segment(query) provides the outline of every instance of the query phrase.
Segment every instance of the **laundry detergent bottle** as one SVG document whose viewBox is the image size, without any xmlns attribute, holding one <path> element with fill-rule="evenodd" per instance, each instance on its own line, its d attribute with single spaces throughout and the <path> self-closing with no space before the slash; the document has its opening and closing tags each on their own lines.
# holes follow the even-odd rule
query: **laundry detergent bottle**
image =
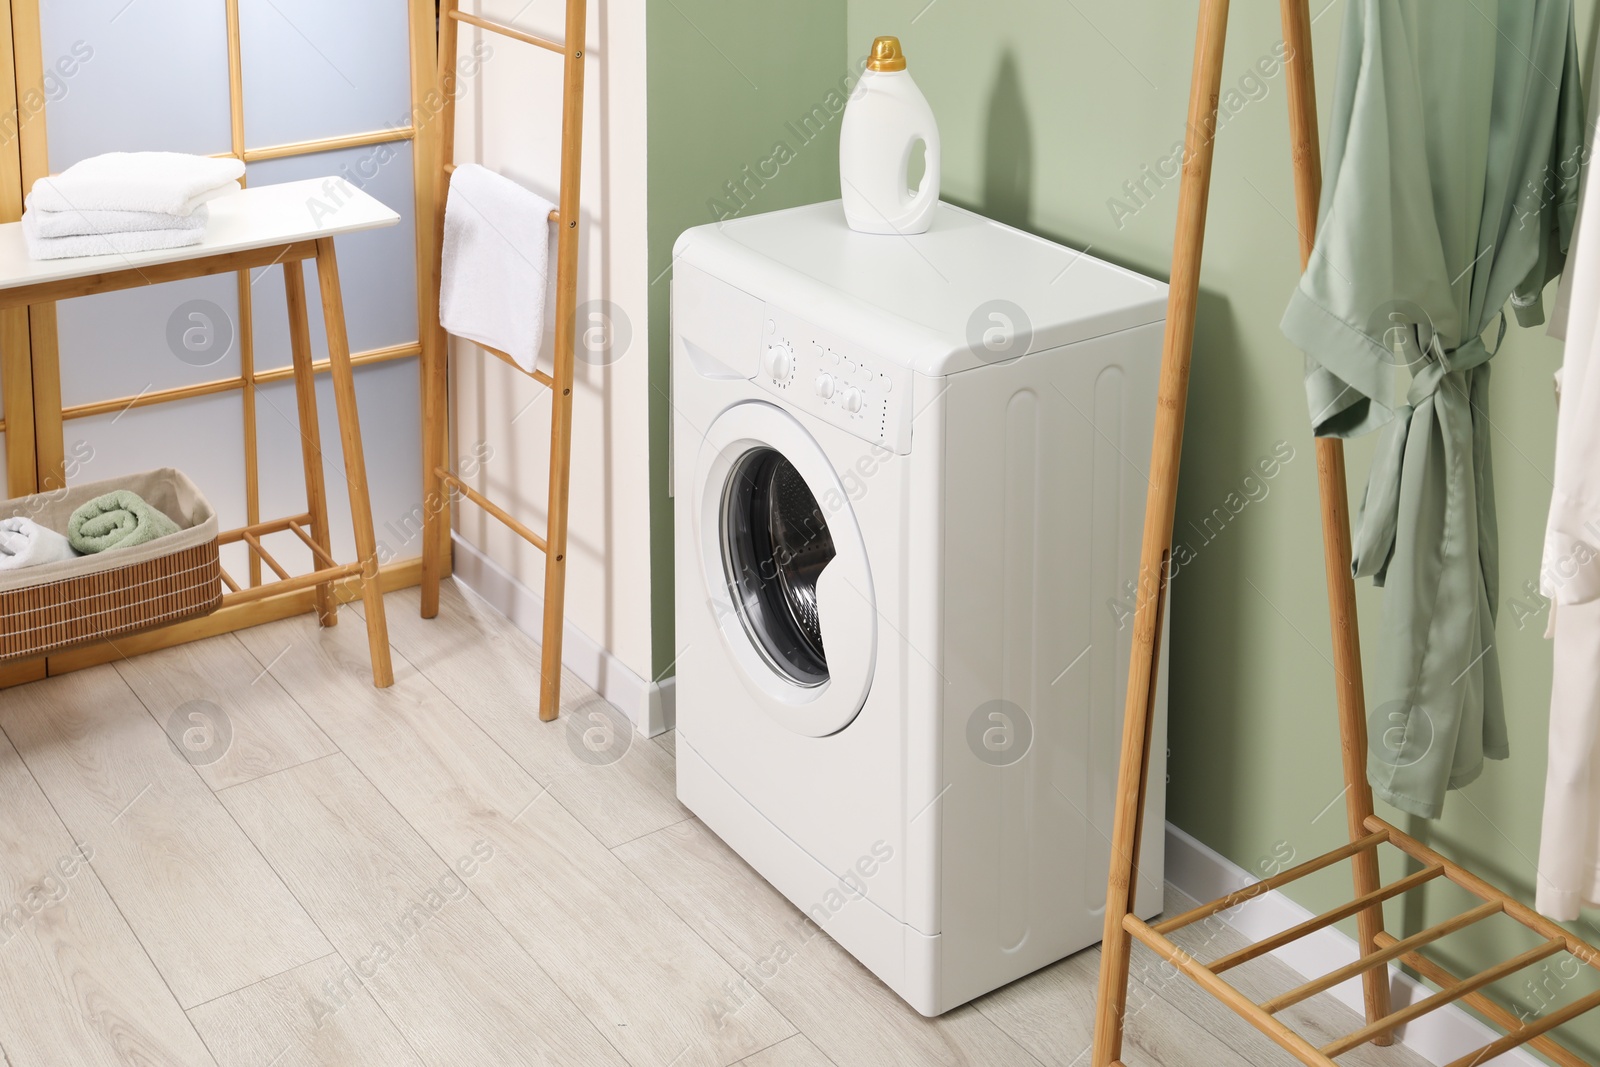
<svg viewBox="0 0 1600 1067">
<path fill-rule="evenodd" d="M 867 65 L 845 109 L 841 129 L 840 160 L 843 207 L 848 225 L 856 231 L 877 234 L 920 234 L 929 229 L 940 192 L 940 136 L 932 110 L 908 72 L 906 60 L 898 38 L 887 36 L 876 38 Z M 909 171 L 917 144 L 925 145 L 925 170 L 919 186 L 914 190 L 909 187 Z"/>
</svg>

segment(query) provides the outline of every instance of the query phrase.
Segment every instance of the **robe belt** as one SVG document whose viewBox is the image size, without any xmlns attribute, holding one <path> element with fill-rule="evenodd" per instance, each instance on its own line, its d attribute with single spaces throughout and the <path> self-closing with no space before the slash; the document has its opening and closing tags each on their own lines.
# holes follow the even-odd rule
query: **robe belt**
<svg viewBox="0 0 1600 1067">
<path fill-rule="evenodd" d="M 1484 364 L 1497 352 L 1508 328 L 1504 312 L 1500 312 L 1495 342 L 1492 350 L 1480 333 L 1449 352 L 1439 352 L 1436 337 L 1423 349 L 1429 353 L 1424 365 L 1414 375 L 1404 404 L 1399 407 L 1390 423 L 1383 429 L 1358 517 L 1353 549 L 1352 570 L 1354 577 L 1372 577 L 1375 584 L 1382 587 L 1395 546 L 1399 516 L 1403 463 L 1414 410 L 1438 391 L 1448 375 L 1458 376 L 1453 385 L 1465 399 L 1470 393 L 1465 373 Z"/>
</svg>

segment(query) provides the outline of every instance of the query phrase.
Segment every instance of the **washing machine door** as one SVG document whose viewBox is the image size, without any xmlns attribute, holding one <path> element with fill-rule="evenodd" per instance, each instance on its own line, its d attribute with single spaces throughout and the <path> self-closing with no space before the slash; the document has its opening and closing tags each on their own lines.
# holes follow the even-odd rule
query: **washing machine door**
<svg viewBox="0 0 1600 1067">
<path fill-rule="evenodd" d="M 876 657 L 877 612 L 864 542 L 848 497 L 823 449 L 791 415 L 772 404 L 750 401 L 726 410 L 708 430 L 701 448 L 695 491 L 700 502 L 698 532 L 709 606 L 722 640 L 747 688 L 767 714 L 791 730 L 809 736 L 826 736 L 847 727 L 860 711 L 870 690 Z"/>
</svg>

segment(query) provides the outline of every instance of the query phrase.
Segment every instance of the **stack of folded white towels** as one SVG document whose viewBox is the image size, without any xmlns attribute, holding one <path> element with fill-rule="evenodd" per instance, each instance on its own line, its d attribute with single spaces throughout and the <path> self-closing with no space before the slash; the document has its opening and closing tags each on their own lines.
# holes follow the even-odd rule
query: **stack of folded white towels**
<svg viewBox="0 0 1600 1067">
<path fill-rule="evenodd" d="M 88 158 L 55 175 L 35 181 L 21 222 L 30 257 L 38 260 L 178 248 L 198 244 L 203 238 L 211 199 L 239 191 L 245 165 L 235 157 L 217 158 L 165 152 L 115 153 Z"/>
</svg>

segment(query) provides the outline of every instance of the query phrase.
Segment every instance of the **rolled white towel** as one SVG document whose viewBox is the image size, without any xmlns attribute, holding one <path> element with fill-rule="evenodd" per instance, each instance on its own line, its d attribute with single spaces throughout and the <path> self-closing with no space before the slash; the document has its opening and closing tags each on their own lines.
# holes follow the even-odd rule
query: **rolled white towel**
<svg viewBox="0 0 1600 1067">
<path fill-rule="evenodd" d="M 37 261 L 102 255 L 121 254 L 185 247 L 199 244 L 204 238 L 204 228 L 129 231 L 45 238 L 38 233 L 38 212 L 25 212 L 22 221 L 22 229 L 29 256 Z"/>
<path fill-rule="evenodd" d="M 77 556 L 65 536 L 40 525 L 33 520 L 22 516 L 0 519 L 0 571 L 13 570 L 69 560 Z"/>
<path fill-rule="evenodd" d="M 94 156 L 74 164 L 58 175 L 37 179 L 30 193 L 29 206 L 44 211 L 101 210 L 158 212 L 175 215 L 190 215 L 197 206 L 244 176 L 244 162 L 232 157 L 217 158 L 166 152 L 117 153 Z"/>
</svg>

